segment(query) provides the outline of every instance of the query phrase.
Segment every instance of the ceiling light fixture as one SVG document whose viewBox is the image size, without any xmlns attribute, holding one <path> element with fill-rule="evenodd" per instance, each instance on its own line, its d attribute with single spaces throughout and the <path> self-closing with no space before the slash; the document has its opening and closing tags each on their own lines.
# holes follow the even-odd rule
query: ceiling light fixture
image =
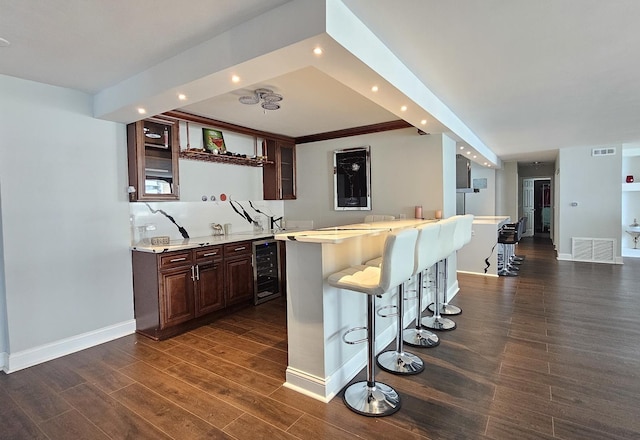
<svg viewBox="0 0 640 440">
<path fill-rule="evenodd" d="M 421 125 L 425 125 L 427 124 L 427 120 L 425 119 L 424 119 L 420 121 Z"/>
<path fill-rule="evenodd" d="M 407 107 L 408 106 L 404 105 L 399 109 L 403 112 L 407 110 Z"/>
<path fill-rule="evenodd" d="M 323 52 L 322 48 L 318 47 L 317 47 L 313 49 L 313 53 L 316 55 L 321 55 Z"/>
<path fill-rule="evenodd" d="M 240 82 L 240 77 L 237 75 L 233 75 L 231 79 L 233 83 L 237 83 Z"/>
<path fill-rule="evenodd" d="M 260 103 L 262 108 L 266 110 L 276 110 L 280 108 L 279 102 L 283 100 L 283 96 L 279 94 L 274 93 L 273 90 L 264 88 L 259 88 L 254 91 L 253 95 L 247 95 L 239 97 L 239 102 L 243 104 L 250 105 L 254 105 Z"/>
<path fill-rule="evenodd" d="M 185 94 L 178 94 L 178 99 L 182 101 L 186 100 L 187 98 Z"/>
<path fill-rule="evenodd" d="M 379 89 L 378 86 L 373 86 L 371 89 L 372 92 L 378 92 Z"/>
<path fill-rule="evenodd" d="M 137 109 L 138 113 L 141 114 L 146 114 L 146 109 L 145 109 L 141 107 Z"/>
</svg>

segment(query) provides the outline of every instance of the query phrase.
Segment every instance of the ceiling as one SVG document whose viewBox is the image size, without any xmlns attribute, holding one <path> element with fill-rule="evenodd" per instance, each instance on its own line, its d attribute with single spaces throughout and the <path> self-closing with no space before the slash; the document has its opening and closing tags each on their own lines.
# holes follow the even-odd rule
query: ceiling
<svg viewBox="0 0 640 440">
<path fill-rule="evenodd" d="M 11 44 L 0 48 L 0 73 L 95 94 L 97 116 L 115 120 L 134 119 L 117 109 L 143 100 L 153 111 L 177 108 L 245 126 L 293 136 L 302 136 L 403 118 L 430 133 L 446 133 L 488 158 L 493 152 L 500 160 L 553 161 L 560 147 L 617 145 L 640 141 L 640 87 L 636 86 L 640 63 L 640 33 L 637 28 L 640 6 L 638 0 L 455 0 L 396 0 L 392 2 L 361 0 L 327 0 L 327 22 L 314 18 L 326 12 L 318 0 L 190 0 L 186 3 L 166 0 L 0 0 L 0 36 Z M 259 87 L 268 87 L 284 96 L 281 110 L 267 111 L 238 103 L 239 96 Z M 329 48 L 326 61 L 305 61 L 300 44 L 317 41 Z M 344 6 L 365 27 L 331 28 L 334 8 L 345 17 Z M 170 103 L 164 94 L 184 86 L 189 91 L 186 103 Z M 229 73 L 245 70 L 243 81 L 236 85 L 226 83 Z M 384 97 L 369 93 L 373 82 L 393 91 Z M 409 116 L 397 109 L 404 101 L 421 111 Z M 377 55 L 389 65 L 374 66 Z"/>
</svg>

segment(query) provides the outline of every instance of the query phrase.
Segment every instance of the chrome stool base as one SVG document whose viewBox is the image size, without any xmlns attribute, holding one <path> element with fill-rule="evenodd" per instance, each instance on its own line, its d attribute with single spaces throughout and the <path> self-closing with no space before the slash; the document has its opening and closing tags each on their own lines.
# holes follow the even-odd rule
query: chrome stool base
<svg viewBox="0 0 640 440">
<path fill-rule="evenodd" d="M 400 397 L 394 389 L 383 383 L 375 381 L 371 387 L 367 381 L 360 381 L 350 385 L 345 389 L 343 399 L 346 406 L 353 411 L 359 414 L 367 416 L 378 417 L 390 415 L 398 411 L 401 404 Z"/>
<path fill-rule="evenodd" d="M 440 342 L 438 335 L 428 330 L 420 328 L 418 329 L 414 328 L 410 328 L 403 331 L 403 339 L 405 344 L 412 346 L 422 348 L 430 348 L 438 346 Z"/>
<path fill-rule="evenodd" d="M 455 315 L 459 315 L 462 313 L 462 309 L 454 305 L 446 304 L 441 304 L 440 310 L 440 314 L 443 315 L 447 315 L 451 316 Z M 434 305 L 432 302 L 427 308 L 429 311 L 434 312 Z"/>
<path fill-rule="evenodd" d="M 399 353 L 396 351 L 387 351 L 379 354 L 377 357 L 377 365 L 383 370 L 393 374 L 404 375 L 408 375 L 417 374 L 423 371 L 425 367 L 423 361 L 417 356 L 408 352 Z"/>
<path fill-rule="evenodd" d="M 426 317 L 422 318 L 421 324 L 425 327 L 433 330 L 442 331 L 454 330 L 456 327 L 456 323 L 448 318 L 432 316 L 430 317 Z"/>
</svg>

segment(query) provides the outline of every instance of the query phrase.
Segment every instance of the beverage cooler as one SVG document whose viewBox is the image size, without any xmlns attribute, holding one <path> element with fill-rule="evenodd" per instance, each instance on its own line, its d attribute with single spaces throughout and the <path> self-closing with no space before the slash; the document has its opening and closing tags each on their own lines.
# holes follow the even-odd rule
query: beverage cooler
<svg viewBox="0 0 640 440">
<path fill-rule="evenodd" d="M 253 241 L 253 247 L 254 265 L 253 269 L 254 277 L 254 302 L 256 305 L 281 296 L 280 287 L 280 266 L 279 262 L 280 258 L 278 242 L 273 239 Z"/>
</svg>

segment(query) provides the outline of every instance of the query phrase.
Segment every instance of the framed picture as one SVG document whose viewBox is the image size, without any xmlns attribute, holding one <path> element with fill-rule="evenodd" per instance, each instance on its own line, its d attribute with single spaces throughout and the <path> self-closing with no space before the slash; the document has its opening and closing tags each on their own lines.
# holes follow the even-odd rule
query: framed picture
<svg viewBox="0 0 640 440">
<path fill-rule="evenodd" d="M 203 143 L 205 150 L 214 153 L 224 154 L 226 152 L 226 148 L 222 132 L 218 130 L 203 128 Z"/>
<path fill-rule="evenodd" d="M 371 180 L 370 147 L 368 146 L 337 150 L 334 151 L 334 210 L 371 210 Z"/>
</svg>

